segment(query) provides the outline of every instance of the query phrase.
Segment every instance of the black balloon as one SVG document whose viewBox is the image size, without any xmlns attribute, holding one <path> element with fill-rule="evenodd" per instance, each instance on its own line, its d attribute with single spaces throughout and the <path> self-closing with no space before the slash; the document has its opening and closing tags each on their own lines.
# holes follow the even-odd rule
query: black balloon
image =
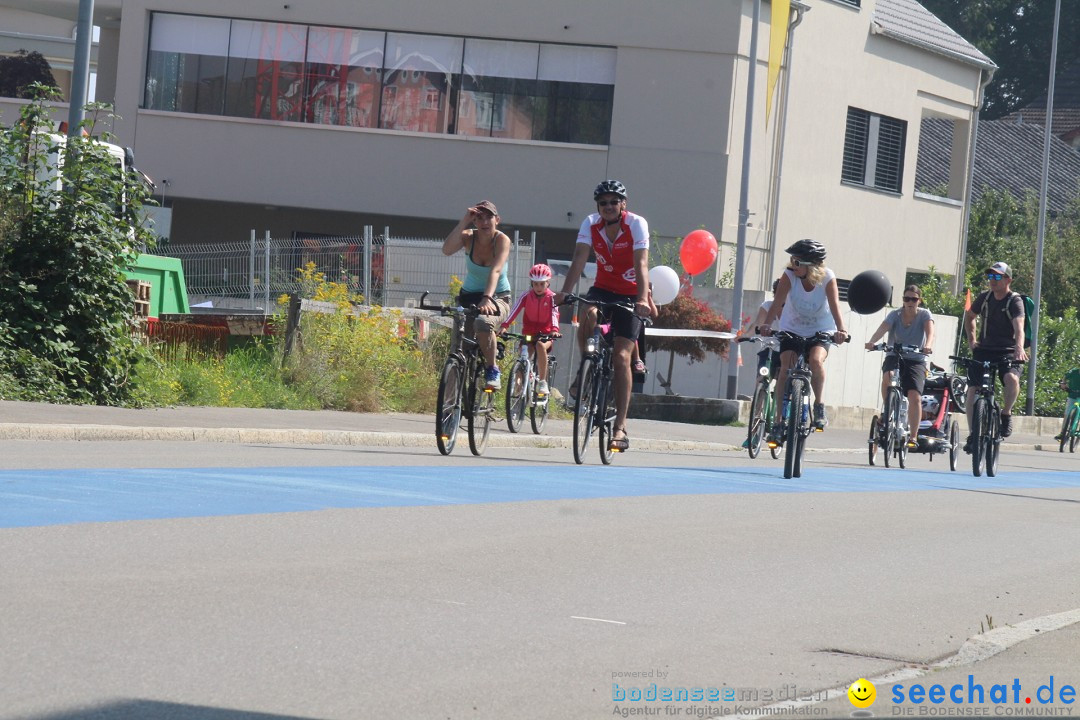
<svg viewBox="0 0 1080 720">
<path fill-rule="evenodd" d="M 884 273 L 874 270 L 867 270 L 858 274 L 852 279 L 848 289 L 848 303 L 853 311 L 860 314 L 872 314 L 882 309 L 888 302 L 892 293 L 892 286 Z"/>
</svg>

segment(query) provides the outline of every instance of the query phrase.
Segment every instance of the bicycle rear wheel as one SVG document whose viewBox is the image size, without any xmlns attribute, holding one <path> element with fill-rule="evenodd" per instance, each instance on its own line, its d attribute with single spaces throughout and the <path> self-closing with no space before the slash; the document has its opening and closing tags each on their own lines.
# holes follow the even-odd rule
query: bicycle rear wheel
<svg viewBox="0 0 1080 720">
<path fill-rule="evenodd" d="M 1073 406 L 1068 413 L 1067 419 L 1064 425 L 1065 430 L 1062 432 L 1059 447 L 1059 452 L 1063 453 L 1067 442 L 1070 448 L 1073 453 L 1076 440 L 1074 433 L 1078 412 L 1080 412 L 1076 406 Z"/>
<path fill-rule="evenodd" d="M 801 457 L 802 445 L 800 441 L 801 433 L 801 424 L 803 409 L 803 397 L 805 381 L 795 378 L 788 382 L 789 395 L 788 410 L 786 421 L 786 444 L 784 475 L 785 479 L 789 479 L 796 475 L 797 470 L 801 474 Z"/>
<path fill-rule="evenodd" d="M 440 378 L 436 414 L 436 438 L 439 451 L 444 455 L 451 454 L 455 446 L 461 419 L 462 409 L 461 403 L 464 378 L 463 367 L 457 359 L 452 357 L 445 364 Z"/>
<path fill-rule="evenodd" d="M 597 361 L 595 357 L 589 356 L 582 359 L 576 382 L 577 386 L 577 396 L 574 408 L 573 441 L 573 449 L 575 462 L 579 465 L 583 463 L 588 442 L 593 430 L 596 389 L 596 376 L 598 372 Z"/>
<path fill-rule="evenodd" d="M 975 399 L 970 430 L 971 436 L 971 443 L 973 476 L 981 477 L 984 451 L 986 447 L 983 436 L 986 430 L 988 418 L 987 409 L 987 401 L 985 397 L 980 396 Z"/>
<path fill-rule="evenodd" d="M 751 405 L 747 439 L 747 448 L 750 459 L 755 459 L 759 454 L 762 446 L 765 433 L 768 392 L 767 383 L 758 381 Z"/>
<path fill-rule="evenodd" d="M 508 429 L 512 433 L 517 433 L 521 429 L 525 416 L 526 408 L 531 390 L 529 379 L 529 369 L 527 363 L 519 358 L 514 364 L 509 374 L 505 400 L 505 406 Z"/>
<path fill-rule="evenodd" d="M 468 416 L 468 432 L 470 449 L 473 454 L 479 456 L 484 452 L 489 438 L 490 428 L 494 413 L 494 392 L 488 391 L 486 387 L 484 363 L 477 363 L 476 371 L 472 377 L 470 388 L 470 395 L 473 399 L 471 405 L 471 411 Z"/>
</svg>

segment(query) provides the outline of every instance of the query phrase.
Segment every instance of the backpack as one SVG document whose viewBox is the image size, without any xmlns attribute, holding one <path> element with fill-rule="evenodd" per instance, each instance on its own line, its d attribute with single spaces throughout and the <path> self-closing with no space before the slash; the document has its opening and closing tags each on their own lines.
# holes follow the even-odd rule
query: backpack
<svg viewBox="0 0 1080 720">
<path fill-rule="evenodd" d="M 1033 298 L 1025 294 L 1017 293 L 1021 298 L 1024 306 L 1025 318 L 1024 333 L 1025 337 L 1023 345 L 1025 349 L 1031 346 L 1032 340 L 1032 316 L 1035 310 L 1035 304 Z"/>
</svg>

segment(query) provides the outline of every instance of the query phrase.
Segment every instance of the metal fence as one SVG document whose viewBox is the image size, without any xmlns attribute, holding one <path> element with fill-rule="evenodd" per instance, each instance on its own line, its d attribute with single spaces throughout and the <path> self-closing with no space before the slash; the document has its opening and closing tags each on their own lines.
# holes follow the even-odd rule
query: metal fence
<svg viewBox="0 0 1080 720">
<path fill-rule="evenodd" d="M 448 298 L 451 276 L 465 277 L 464 259 L 461 254 L 447 258 L 442 252 L 442 238 L 419 238 L 393 237 L 387 227 L 382 235 L 375 235 L 368 225 L 361 236 L 343 237 L 299 235 L 286 239 L 274 239 L 267 233 L 259 238 L 253 229 L 247 242 L 169 244 L 156 249 L 155 254 L 178 258 L 182 262 L 189 300 L 192 305 L 209 303 L 216 307 L 273 310 L 277 297 L 287 293 L 310 296 L 311 288 L 305 286 L 303 269 L 310 267 L 315 272 L 322 273 L 326 281 L 344 284 L 352 294 L 363 296 L 365 302 L 392 307 L 414 306 L 423 292 L 430 291 L 432 302 Z M 535 232 L 526 243 L 515 231 L 507 272 L 512 287 L 519 293 L 528 287 L 528 274 L 535 257 Z"/>
</svg>

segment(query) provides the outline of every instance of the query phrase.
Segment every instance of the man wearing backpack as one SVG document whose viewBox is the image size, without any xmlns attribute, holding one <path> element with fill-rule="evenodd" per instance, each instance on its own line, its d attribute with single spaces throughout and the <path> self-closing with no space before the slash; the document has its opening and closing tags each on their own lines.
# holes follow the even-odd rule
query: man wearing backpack
<svg viewBox="0 0 1080 720">
<path fill-rule="evenodd" d="M 1011 291 L 1012 269 L 1004 262 L 995 262 L 985 270 L 990 289 L 978 295 L 964 315 L 964 328 L 973 357 L 977 361 L 1003 361 L 1012 360 L 1026 362 L 1028 358 L 1025 349 L 1025 304 L 1022 296 Z M 997 371 L 1003 386 L 1001 421 L 1001 437 L 1008 437 L 1012 433 L 1011 412 L 1019 393 L 1020 368 L 999 365 Z M 975 392 L 982 384 L 982 372 L 969 369 L 969 385 L 967 395 L 967 418 L 970 433 Z M 964 451 L 971 452 L 972 439 L 970 435 Z M 976 318 L 980 327 L 976 336 Z"/>
</svg>

